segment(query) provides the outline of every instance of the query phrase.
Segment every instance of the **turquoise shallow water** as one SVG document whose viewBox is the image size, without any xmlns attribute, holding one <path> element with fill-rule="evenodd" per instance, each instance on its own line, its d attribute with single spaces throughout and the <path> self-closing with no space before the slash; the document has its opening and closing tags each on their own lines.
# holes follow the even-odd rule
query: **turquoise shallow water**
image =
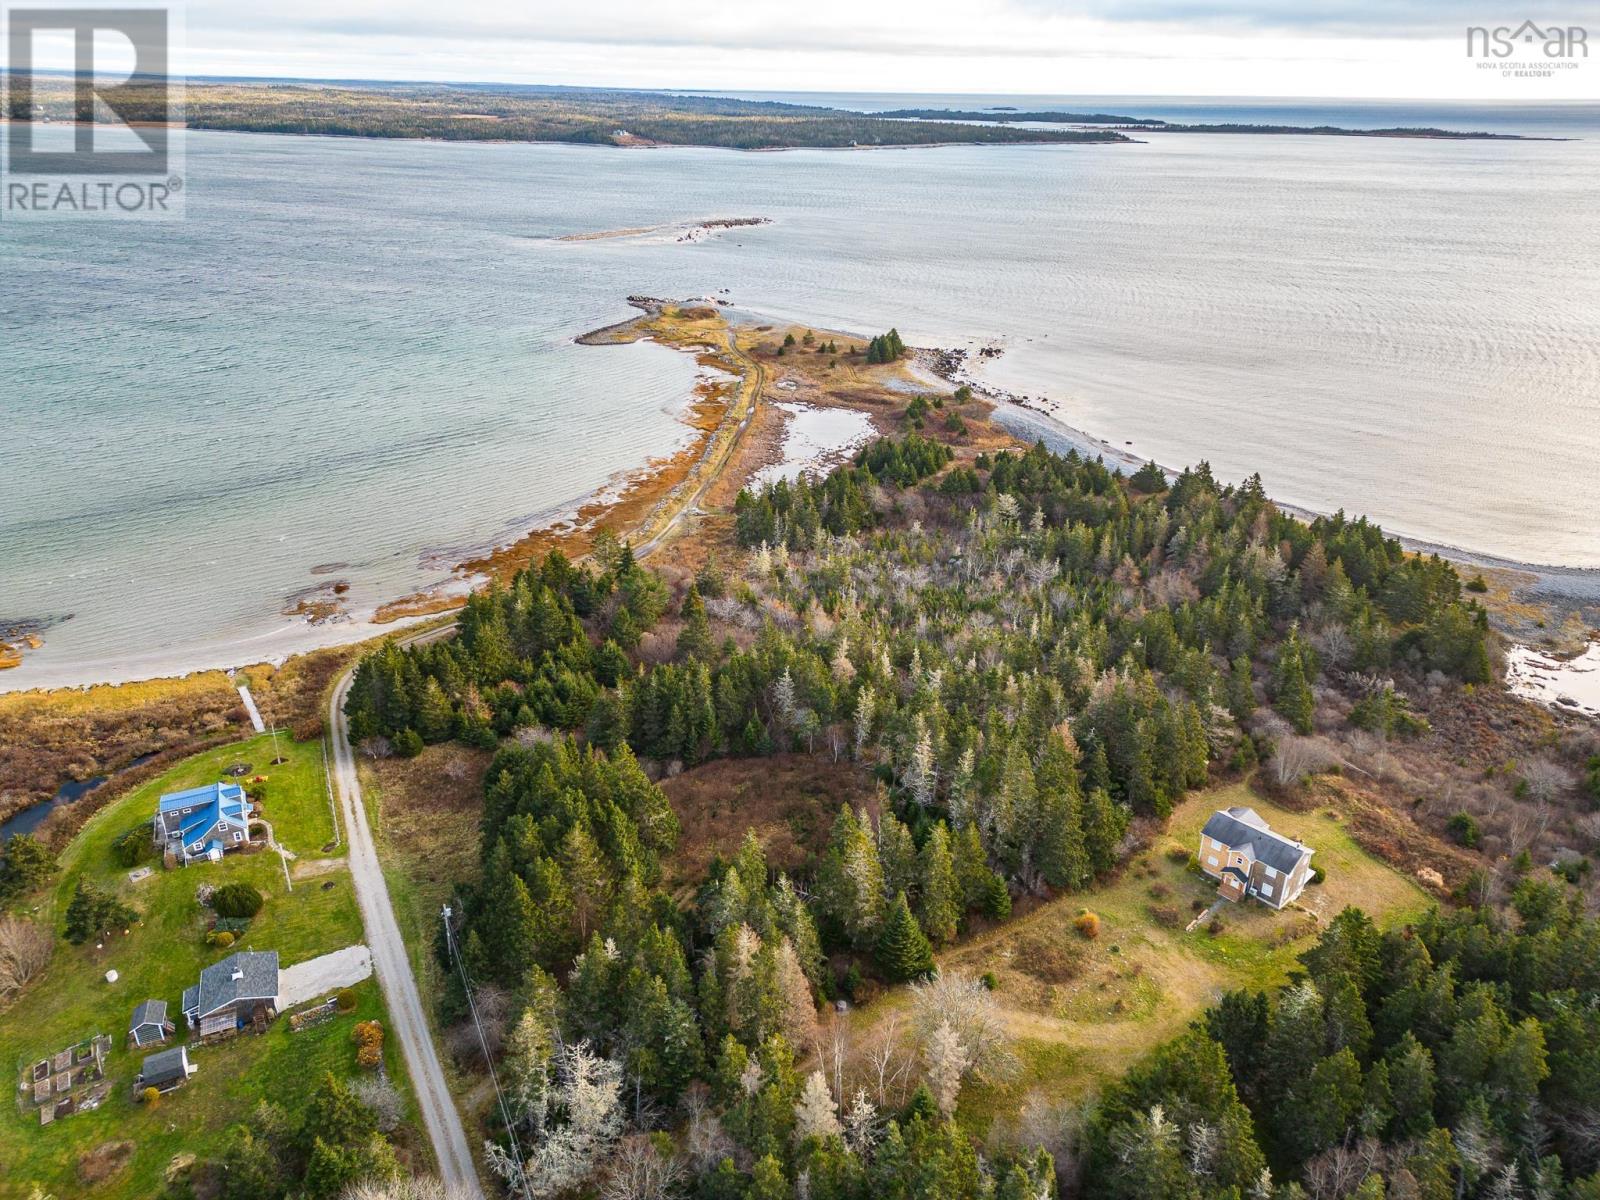
<svg viewBox="0 0 1600 1200">
<path fill-rule="evenodd" d="M 1600 566 L 1600 232 L 1600 142 L 1486 143 L 1165 135 L 1138 146 L 761 154 L 299 139 L 210 133 L 189 135 L 189 219 L 168 225 L 12 226 L 0 231 L 4 462 L 0 470 L 0 621 L 70 615 L 0 688 L 133 675 L 255 658 L 350 631 L 311 631 L 278 615 L 284 601 L 336 562 L 357 609 L 445 577 L 451 553 L 509 537 L 677 443 L 694 364 L 660 347 L 578 348 L 573 335 L 627 315 L 625 294 L 727 294 L 741 307 L 864 332 L 895 325 L 915 344 L 1006 346 L 987 374 L 1001 386 L 1052 398 L 1064 420 L 1173 465 L 1207 456 L 1228 477 L 1260 469 L 1272 494 L 1308 508 L 1365 510 L 1402 533 L 1526 561 Z M 775 222 L 686 244 L 673 237 L 559 243 L 559 234 L 755 214 Z"/>
</svg>

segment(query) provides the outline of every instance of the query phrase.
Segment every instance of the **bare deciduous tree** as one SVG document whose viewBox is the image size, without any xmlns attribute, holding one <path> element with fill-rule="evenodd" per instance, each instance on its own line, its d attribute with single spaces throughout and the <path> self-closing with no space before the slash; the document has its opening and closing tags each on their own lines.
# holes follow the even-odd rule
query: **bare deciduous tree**
<svg viewBox="0 0 1600 1200">
<path fill-rule="evenodd" d="M 923 1054 L 927 1070 L 927 1082 L 942 1113 L 947 1117 L 953 1116 L 962 1082 L 972 1062 L 970 1050 L 965 1046 L 950 1021 L 943 1021 L 936 1026 L 923 1045 Z"/>
<path fill-rule="evenodd" d="M 1274 748 L 1271 764 L 1275 781 L 1282 787 L 1297 783 L 1305 776 L 1328 767 L 1336 760 L 1324 739 L 1287 734 L 1279 738 Z"/>
<path fill-rule="evenodd" d="M 1310 1159 L 1305 1166 L 1305 1185 L 1315 1200 L 1337 1200 L 1351 1195 L 1366 1177 L 1383 1166 L 1385 1157 L 1383 1148 L 1376 1140 L 1364 1138 L 1354 1143 L 1338 1145 Z"/>
<path fill-rule="evenodd" d="M 1548 757 L 1540 757 L 1528 762 L 1522 771 L 1522 778 L 1528 798 L 1540 805 L 1552 803 L 1571 789 L 1575 783 L 1574 775 L 1562 764 Z"/>
<path fill-rule="evenodd" d="M 434 1177 L 402 1177 L 360 1181 L 350 1185 L 341 1193 L 341 1200 L 469 1200 L 471 1192 L 463 1188 L 450 1188 Z"/>
<path fill-rule="evenodd" d="M 363 739 L 359 744 L 359 752 L 367 758 L 375 761 L 392 757 L 393 753 L 392 745 L 388 739 L 380 735 L 375 735 Z"/>
<path fill-rule="evenodd" d="M 702 1173 L 734 1153 L 735 1144 L 722 1125 L 720 1118 L 713 1110 L 709 1090 L 705 1082 L 696 1080 L 685 1092 L 682 1103 L 687 1117 L 684 1149 L 697 1173 Z"/>
<path fill-rule="evenodd" d="M 952 972 L 946 972 L 913 986 L 913 1017 L 921 1044 L 925 1047 L 940 1025 L 948 1023 L 968 1053 L 970 1071 L 984 1079 L 1002 1078 L 1010 1073 L 1015 1064 L 1011 1049 L 1011 1039 L 1001 1020 L 993 994 L 979 980 Z"/>
<path fill-rule="evenodd" d="M 879 1107 L 898 1107 L 905 1099 L 907 1083 L 915 1060 L 902 1043 L 901 1019 L 899 1013 L 892 1013 L 881 1027 L 867 1054 L 876 1100 Z"/>
<path fill-rule="evenodd" d="M 53 940 L 49 929 L 43 924 L 6 916 L 0 918 L 0 1008 L 2 1008 L 45 968 L 50 960 Z"/>
<path fill-rule="evenodd" d="M 373 1114 L 378 1130 L 387 1135 L 399 1126 L 403 1116 L 403 1101 L 397 1089 L 386 1077 L 365 1077 L 350 1083 L 350 1089 L 357 1099 Z"/>
<path fill-rule="evenodd" d="M 611 1165 L 600 1191 L 601 1200 L 662 1200 L 674 1192 L 685 1173 L 679 1156 L 662 1154 L 648 1135 L 632 1134 L 623 1139 L 611 1158 Z"/>
</svg>

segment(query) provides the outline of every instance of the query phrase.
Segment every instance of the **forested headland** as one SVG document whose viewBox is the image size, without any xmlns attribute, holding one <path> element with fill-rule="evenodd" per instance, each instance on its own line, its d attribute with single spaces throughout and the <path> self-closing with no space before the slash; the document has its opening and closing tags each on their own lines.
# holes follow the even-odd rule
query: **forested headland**
<svg viewBox="0 0 1600 1200">
<path fill-rule="evenodd" d="M 975 1143 L 955 1120 L 961 1090 L 1005 1059 L 982 981 L 935 971 L 936 951 L 1040 898 L 1089 891 L 1112 874 L 1187 792 L 1309 741 L 1331 680 L 1356 691 L 1350 723 L 1404 739 L 1427 727 L 1387 676 L 1442 679 L 1468 689 L 1490 682 L 1487 619 L 1447 562 L 1410 554 L 1364 519 L 1295 520 L 1273 507 L 1256 479 L 1224 487 L 1203 464 L 1170 482 L 1154 469 L 1126 479 L 1097 462 L 1035 448 L 956 458 L 946 443 L 914 433 L 876 442 L 828 476 L 741 493 L 735 512 L 738 563 L 710 561 L 679 595 L 611 538 L 582 566 L 556 555 L 468 603 L 454 640 L 378 651 L 361 665 L 350 700 L 352 733 L 408 756 L 450 738 L 497 751 L 485 779 L 479 881 L 460 886 L 459 961 L 447 1006 L 461 1007 L 460 971 L 510 997 L 515 1014 L 498 1065 L 518 1103 L 490 1131 L 493 1163 L 509 1183 L 551 1195 L 608 1177 L 603 1158 L 618 1147 L 695 1196 L 1042 1196 L 1082 1186 L 1084 1195 L 1199 1197 L 1590 1195 L 1595 1150 L 1578 1130 L 1600 1093 L 1586 1076 L 1547 1067 L 1552 1042 L 1583 1061 L 1596 1005 L 1591 922 L 1556 882 L 1525 881 L 1506 911 L 1485 904 L 1383 935 L 1353 910 L 1332 925 L 1283 993 L 1233 996 L 1084 1113 L 1072 1136 Z M 781 754 L 856 764 L 881 784 L 877 810 L 839 808 L 822 852 L 794 875 L 771 865 L 753 836 L 686 894 L 662 883 L 682 830 L 655 776 L 716 758 Z M 817 1005 L 908 982 L 913 986 L 919 1085 L 902 1096 L 856 1082 L 827 1058 Z"/>
<path fill-rule="evenodd" d="M 617 146 L 690 145 L 749 150 L 801 147 L 840 148 L 961 143 L 1116 143 L 1130 140 L 1114 130 L 1030 129 L 940 121 L 899 121 L 845 110 L 772 102 L 619 90 L 411 84 L 365 84 L 274 81 L 190 81 L 184 91 L 184 118 L 188 128 L 288 134 L 481 141 L 555 142 Z M 68 80 L 39 76 L 30 99 L 52 118 L 69 121 L 75 108 Z M 152 93 L 147 120 L 167 120 L 165 93 Z M 136 86 L 130 94 L 129 119 L 139 120 Z M 24 103 L 13 87 L 13 103 Z"/>
</svg>

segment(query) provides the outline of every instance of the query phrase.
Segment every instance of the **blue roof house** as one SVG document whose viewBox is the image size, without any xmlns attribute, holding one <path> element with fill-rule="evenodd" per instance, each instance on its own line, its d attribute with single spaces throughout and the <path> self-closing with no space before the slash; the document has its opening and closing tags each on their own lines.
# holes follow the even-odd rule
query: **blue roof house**
<svg viewBox="0 0 1600 1200">
<path fill-rule="evenodd" d="M 248 823 L 250 804 L 242 788 L 237 783 L 218 783 L 160 796 L 155 824 L 157 847 L 183 865 L 198 861 L 220 861 L 224 853 L 242 848 L 250 843 Z"/>
</svg>

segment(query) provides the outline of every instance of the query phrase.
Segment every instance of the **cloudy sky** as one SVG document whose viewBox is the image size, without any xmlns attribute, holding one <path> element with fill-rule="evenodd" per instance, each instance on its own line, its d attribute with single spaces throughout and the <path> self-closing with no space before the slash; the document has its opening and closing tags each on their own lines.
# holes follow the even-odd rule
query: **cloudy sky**
<svg viewBox="0 0 1600 1200">
<path fill-rule="evenodd" d="M 1538 10 L 1518 0 L 928 0 L 602 0 L 192 0 L 185 6 L 189 73 L 514 82 L 779 91 L 798 90 L 1544 99 L 1600 97 L 1600 0 L 1565 0 Z M 1520 78 L 1480 67 L 1465 52 L 1468 25 L 1520 25 L 1526 18 L 1594 31 L 1594 60 L 1548 79 Z"/>
</svg>

